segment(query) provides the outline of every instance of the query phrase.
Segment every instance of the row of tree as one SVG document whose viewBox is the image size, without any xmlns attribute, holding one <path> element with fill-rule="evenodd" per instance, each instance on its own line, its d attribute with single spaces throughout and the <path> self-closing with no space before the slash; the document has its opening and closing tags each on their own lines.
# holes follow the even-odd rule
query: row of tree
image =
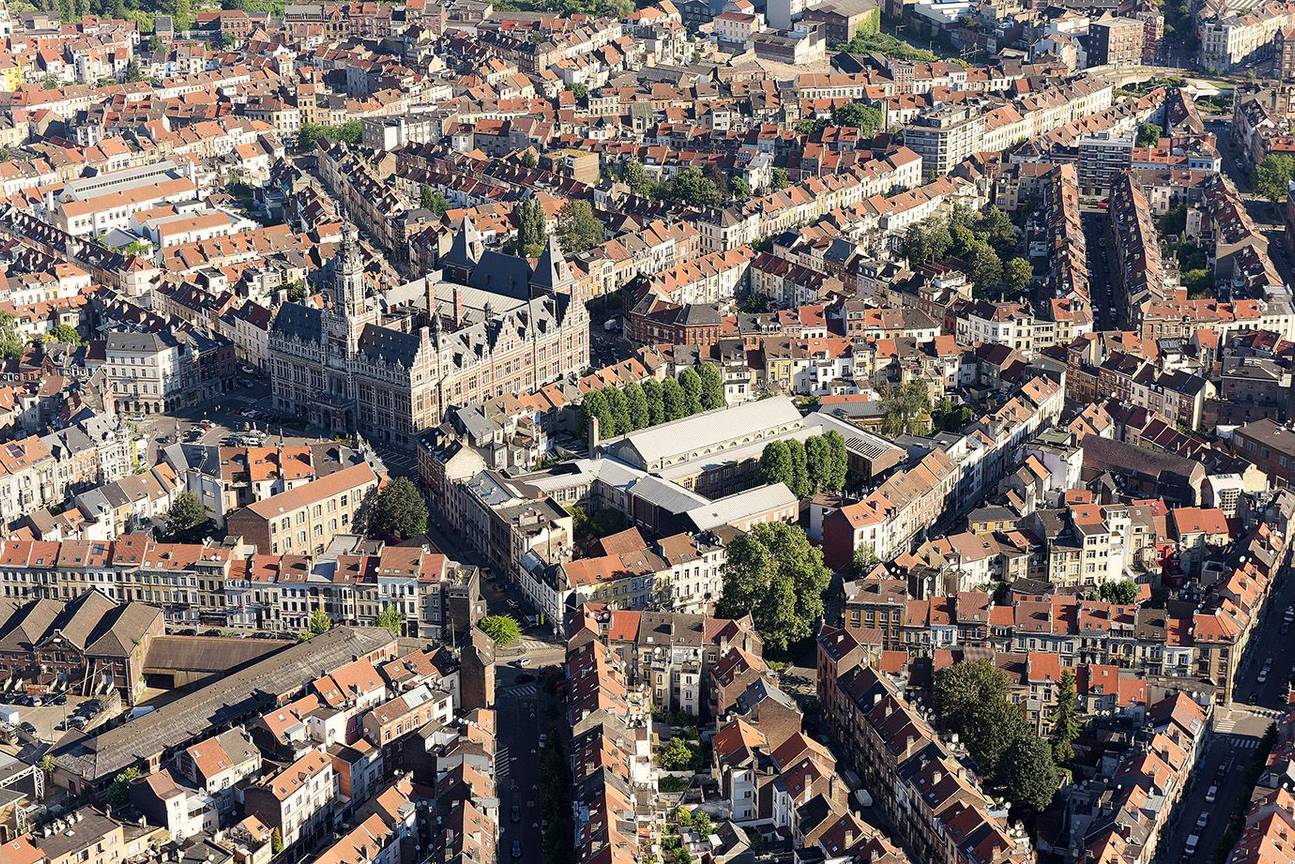
<svg viewBox="0 0 1295 864">
<path fill-rule="evenodd" d="M 362 137 L 363 127 L 360 120 L 352 120 L 338 125 L 326 125 L 310 123 L 303 123 L 299 129 L 297 140 L 297 149 L 304 153 L 309 153 L 314 151 L 321 141 L 338 141 L 351 145 L 358 144 Z"/>
<path fill-rule="evenodd" d="M 704 363 L 698 369 L 686 368 L 679 371 L 676 378 L 665 378 L 662 382 L 650 378 L 641 383 L 631 382 L 622 387 L 610 386 L 586 393 L 582 400 L 582 427 L 588 432 L 590 418 L 598 417 L 600 438 L 609 438 L 685 417 L 707 410 L 723 407 L 726 403 L 721 371 L 714 364 Z"/>
<path fill-rule="evenodd" d="M 787 486 L 799 499 L 812 497 L 817 490 L 840 491 L 845 485 L 848 468 L 848 454 L 844 438 L 833 430 L 822 435 L 812 436 L 802 442 L 795 439 L 769 442 L 762 452 L 758 469 L 761 482 L 769 484 L 780 482 Z"/>
<path fill-rule="evenodd" d="M 1015 808 L 1026 813 L 1043 811 L 1051 801 L 1061 781 L 1058 762 L 1069 762 L 1073 757 L 1072 743 L 1079 733 L 1076 710 L 1077 698 L 1073 674 L 1067 670 L 1058 683 L 1055 703 L 1051 710 L 1052 730 L 1051 740 L 1042 739 L 1031 727 L 1020 705 L 1009 700 L 1009 677 L 989 659 L 954 664 L 936 674 L 934 690 L 937 708 L 943 727 L 960 734 L 985 781 L 1007 798 Z"/>
<path fill-rule="evenodd" d="M 756 525 L 729 544 L 722 591 L 716 614 L 721 617 L 738 618 L 749 613 L 767 648 L 783 651 L 812 635 L 824 613 L 823 595 L 829 585 L 831 574 L 823 561 L 821 550 L 810 544 L 803 529 L 796 525 L 775 522 Z"/>
</svg>

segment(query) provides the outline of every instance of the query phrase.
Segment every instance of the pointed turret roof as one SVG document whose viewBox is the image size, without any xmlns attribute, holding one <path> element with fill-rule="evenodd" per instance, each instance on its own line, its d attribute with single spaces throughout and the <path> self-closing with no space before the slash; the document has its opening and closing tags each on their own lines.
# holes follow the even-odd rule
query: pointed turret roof
<svg viewBox="0 0 1295 864">
<path fill-rule="evenodd" d="M 455 235 L 450 248 L 441 261 L 443 266 L 453 266 L 467 270 L 471 270 L 480 260 L 482 241 L 481 235 L 470 218 L 465 216 L 458 231 Z"/>
<path fill-rule="evenodd" d="M 564 276 L 565 260 L 558 241 L 554 235 L 550 234 L 543 252 L 537 263 L 530 280 L 531 286 L 553 292 L 564 282 Z"/>
</svg>

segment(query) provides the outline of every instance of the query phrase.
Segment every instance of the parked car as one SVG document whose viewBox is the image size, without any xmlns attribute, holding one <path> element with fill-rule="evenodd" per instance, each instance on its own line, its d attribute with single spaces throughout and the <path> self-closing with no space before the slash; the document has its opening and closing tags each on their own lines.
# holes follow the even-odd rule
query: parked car
<svg viewBox="0 0 1295 864">
<path fill-rule="evenodd" d="M 514 859 L 520 859 L 522 856 L 522 848 L 520 840 L 515 839 L 512 843 L 511 854 Z"/>
<path fill-rule="evenodd" d="M 510 821 L 517 824 L 521 819 L 521 807 L 515 803 L 511 806 L 510 813 Z"/>
<path fill-rule="evenodd" d="M 1217 798 L 1218 786 L 1215 784 L 1211 784 L 1208 788 L 1206 793 L 1205 800 L 1206 804 L 1213 804 Z"/>
</svg>

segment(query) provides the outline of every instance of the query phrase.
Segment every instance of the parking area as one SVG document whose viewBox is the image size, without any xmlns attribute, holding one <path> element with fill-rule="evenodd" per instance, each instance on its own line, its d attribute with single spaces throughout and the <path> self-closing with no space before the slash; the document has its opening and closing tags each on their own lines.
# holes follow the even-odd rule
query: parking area
<svg viewBox="0 0 1295 864">
<path fill-rule="evenodd" d="M 120 713 L 120 701 L 103 697 L 87 697 L 75 695 L 60 695 L 40 700 L 40 705 L 15 704 L 14 697 L 5 700 L 3 706 L 8 711 L 18 712 L 14 725 L 22 728 L 41 741 L 54 742 L 68 732 L 94 728 L 107 722 Z M 84 721 L 72 719 L 83 716 Z"/>
</svg>

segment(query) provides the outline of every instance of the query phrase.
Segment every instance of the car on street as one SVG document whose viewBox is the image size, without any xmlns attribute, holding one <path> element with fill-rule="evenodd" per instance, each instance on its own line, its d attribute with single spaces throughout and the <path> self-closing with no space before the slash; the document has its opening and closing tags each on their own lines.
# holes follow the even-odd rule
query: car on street
<svg viewBox="0 0 1295 864">
<path fill-rule="evenodd" d="M 1205 800 L 1206 804 L 1213 804 L 1217 798 L 1218 786 L 1215 784 L 1211 784 L 1208 788 L 1206 793 Z"/>
<path fill-rule="evenodd" d="M 515 803 L 510 807 L 510 821 L 514 823 L 520 822 L 521 818 L 521 807 Z"/>
<path fill-rule="evenodd" d="M 1202 811 L 1198 817 L 1195 827 L 1198 832 L 1205 828 L 1209 821 L 1209 813 Z"/>
<path fill-rule="evenodd" d="M 516 661 L 516 666 L 520 668 L 527 668 L 530 664 L 530 658 L 524 657 Z"/>
<path fill-rule="evenodd" d="M 520 859 L 522 856 L 522 848 L 520 840 L 514 839 L 511 848 L 511 854 L 514 859 Z"/>
</svg>

